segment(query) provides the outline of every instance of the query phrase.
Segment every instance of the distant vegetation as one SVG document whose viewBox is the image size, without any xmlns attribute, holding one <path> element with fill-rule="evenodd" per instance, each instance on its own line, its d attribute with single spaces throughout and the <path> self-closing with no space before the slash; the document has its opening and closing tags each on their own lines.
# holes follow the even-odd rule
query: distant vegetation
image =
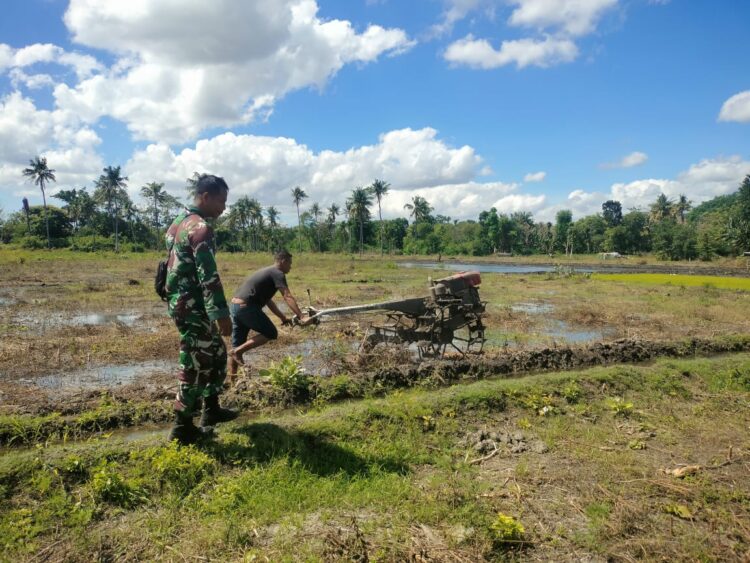
<svg viewBox="0 0 750 563">
<path fill-rule="evenodd" d="M 574 220 L 571 210 L 558 211 L 555 222 L 536 222 L 530 212 L 505 213 L 493 207 L 480 213 L 476 220 L 458 221 L 437 213 L 426 199 L 417 195 L 404 208 L 406 217 L 382 220 L 380 203 L 388 197 L 390 184 L 377 178 L 369 187 L 355 187 L 341 207 L 335 203 L 324 209 L 314 200 L 304 210 L 302 206 L 311 195 L 298 185 L 290 189 L 289 202 L 294 204 L 299 217 L 296 227 L 278 224 L 279 211 L 273 206 L 264 207 L 259 200 L 242 195 L 215 224 L 219 249 L 227 251 L 264 251 L 283 246 L 306 252 L 376 252 L 392 254 L 436 254 L 481 256 L 499 253 L 517 255 L 616 252 L 623 254 L 651 253 L 666 260 L 711 259 L 718 256 L 734 256 L 750 250 L 750 174 L 733 194 L 720 196 L 694 207 L 685 194 L 672 201 L 663 193 L 645 210 L 635 209 L 624 213 L 620 202 L 612 200 L 603 203 L 601 212 Z M 60 207 L 47 204 L 46 197 L 55 176 L 44 157 L 35 157 L 23 174 L 40 186 L 45 205 L 30 206 L 24 197 L 23 209 L 4 217 L 0 212 L 0 241 L 30 248 L 63 247 L 84 251 L 164 249 L 163 232 L 180 209 L 191 200 L 190 191 L 201 175 L 195 173 L 186 182 L 186 196 L 183 201 L 165 192 L 163 183 L 150 182 L 139 189 L 146 203 L 141 206 L 134 204 L 126 191 L 128 178 L 121 176 L 119 167 L 106 167 L 90 193 L 85 187 L 61 190 L 51 196 L 61 203 Z"/>
</svg>

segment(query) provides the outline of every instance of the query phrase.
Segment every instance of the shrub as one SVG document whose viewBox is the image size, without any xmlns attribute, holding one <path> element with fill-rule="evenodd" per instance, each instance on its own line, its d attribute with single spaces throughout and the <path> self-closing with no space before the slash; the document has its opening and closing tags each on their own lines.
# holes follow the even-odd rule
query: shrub
<svg viewBox="0 0 750 563">
<path fill-rule="evenodd" d="M 294 357 L 287 356 L 278 363 L 272 363 L 268 368 L 259 370 L 259 374 L 263 377 L 267 377 L 273 386 L 288 392 L 297 392 L 309 390 L 310 382 L 310 378 L 305 369 L 301 367 L 302 361 L 302 356 L 298 355 Z"/>
</svg>

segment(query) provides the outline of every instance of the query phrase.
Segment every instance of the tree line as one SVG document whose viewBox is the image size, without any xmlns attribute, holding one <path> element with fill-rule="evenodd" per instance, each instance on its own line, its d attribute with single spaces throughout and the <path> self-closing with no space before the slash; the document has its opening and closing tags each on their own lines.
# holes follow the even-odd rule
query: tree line
<svg viewBox="0 0 750 563">
<path fill-rule="evenodd" d="M 333 202 L 327 209 L 314 201 L 303 209 L 310 196 L 301 186 L 291 187 L 289 195 L 297 214 L 297 226 L 280 225 L 278 209 L 249 196 L 241 196 L 215 224 L 218 248 L 228 251 L 269 251 L 283 246 L 309 252 L 472 255 L 590 254 L 604 252 L 627 254 L 654 253 L 662 259 L 685 260 L 737 255 L 750 250 L 750 179 L 747 175 L 734 193 L 714 198 L 695 207 L 684 194 L 673 200 L 662 194 L 646 209 L 623 210 L 620 201 L 605 201 L 600 212 L 574 220 L 571 210 L 559 210 L 553 222 L 535 221 L 530 211 L 504 212 L 493 207 L 480 213 L 476 220 L 456 220 L 437 213 L 425 197 L 415 196 L 404 207 L 405 217 L 382 219 L 382 203 L 391 190 L 387 181 L 376 178 L 369 186 L 354 187 L 342 205 Z M 40 188 L 43 206 L 31 205 L 24 197 L 21 210 L 10 214 L 5 221 L 0 213 L 0 240 L 30 248 L 67 247 L 83 251 L 164 249 L 163 231 L 185 204 L 165 191 L 163 183 L 153 181 L 139 188 L 145 204 L 135 205 L 127 193 L 128 178 L 123 176 L 120 167 L 107 166 L 95 181 L 91 193 L 85 188 L 63 189 L 52 195 L 61 205 L 48 205 L 47 190 L 57 178 L 44 157 L 35 157 L 22 174 Z M 190 203 L 199 172 L 186 180 L 186 202 Z"/>
</svg>

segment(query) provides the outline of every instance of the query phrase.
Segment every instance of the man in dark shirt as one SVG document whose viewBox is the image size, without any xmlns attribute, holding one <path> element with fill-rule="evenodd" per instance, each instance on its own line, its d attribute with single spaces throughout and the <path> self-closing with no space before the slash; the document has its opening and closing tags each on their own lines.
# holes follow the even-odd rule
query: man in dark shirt
<svg viewBox="0 0 750 563">
<path fill-rule="evenodd" d="M 249 350 L 257 347 L 277 338 L 278 334 L 277 329 L 263 310 L 266 305 L 281 321 L 284 325 L 292 323 L 279 309 L 272 299 L 278 290 L 290 309 L 294 312 L 303 326 L 310 322 L 309 318 L 302 313 L 287 284 L 285 275 L 291 270 L 292 256 L 287 250 L 280 250 L 274 256 L 274 265 L 256 271 L 244 281 L 234 294 L 230 306 L 232 321 L 232 349 L 229 353 L 229 377 L 236 375 L 238 365 L 242 364 L 242 355 Z M 258 333 L 249 339 L 247 338 L 251 329 Z"/>
</svg>

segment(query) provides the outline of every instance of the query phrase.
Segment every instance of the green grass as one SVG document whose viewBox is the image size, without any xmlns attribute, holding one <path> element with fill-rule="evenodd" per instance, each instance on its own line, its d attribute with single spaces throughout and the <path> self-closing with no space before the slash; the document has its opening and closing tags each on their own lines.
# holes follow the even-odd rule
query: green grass
<svg viewBox="0 0 750 563">
<path fill-rule="evenodd" d="M 701 287 L 750 291 L 750 278 L 672 274 L 631 274 L 617 273 L 613 274 L 605 273 L 596 273 L 591 276 L 594 280 L 621 282 L 628 284 L 665 285 L 688 287 Z"/>
<path fill-rule="evenodd" d="M 746 430 L 750 420 L 750 354 L 739 354 L 710 359 L 657 361 L 652 366 L 603 368 L 514 379 L 488 380 L 433 390 L 407 389 L 379 398 L 324 406 L 312 411 L 223 425 L 216 440 L 195 448 L 167 445 L 159 435 L 132 442 L 104 438 L 4 452 L 0 456 L 0 560 L 27 560 L 45 548 L 51 559 L 91 560 L 102 556 L 147 560 L 174 557 L 176 550 L 188 559 L 206 555 L 221 560 L 325 560 L 366 556 L 373 561 L 406 560 L 416 552 L 472 560 L 524 557 L 547 559 L 566 556 L 621 557 L 655 559 L 738 559 L 750 546 L 750 538 L 742 532 L 750 523 L 750 487 L 741 462 L 750 450 Z M 504 452 L 481 464 L 468 436 L 480 429 L 519 429 L 549 446 L 549 454 Z M 738 462 L 682 480 L 659 477 L 659 468 L 680 463 L 719 464 L 731 444 Z M 684 506 L 697 517 L 691 522 L 662 507 Z M 612 398 L 633 408 L 613 408 Z"/>
</svg>

